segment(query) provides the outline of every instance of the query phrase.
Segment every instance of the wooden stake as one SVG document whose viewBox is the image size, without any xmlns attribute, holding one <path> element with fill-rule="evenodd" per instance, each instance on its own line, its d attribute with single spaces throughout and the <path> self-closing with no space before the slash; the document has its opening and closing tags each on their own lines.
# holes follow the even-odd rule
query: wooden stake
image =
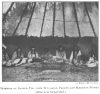
<svg viewBox="0 0 100 94">
<path fill-rule="evenodd" d="M 15 2 L 12 2 L 9 8 L 5 14 L 4 13 L 3 21 L 4 21 L 6 17 L 8 14 L 8 13 L 11 9 L 14 3 Z"/>
<path fill-rule="evenodd" d="M 75 3 L 73 1 L 73 6 L 75 17 L 76 22 L 78 30 L 79 36 L 80 37 L 81 37 L 79 25 L 78 20 L 77 14 L 75 6 Z"/>
<path fill-rule="evenodd" d="M 64 12 L 65 14 L 64 5 L 64 1 L 62 4 L 63 14 L 63 18 L 64 30 L 64 38 L 66 36 L 65 31 L 65 16 Z"/>
<path fill-rule="evenodd" d="M 54 38 L 54 32 L 55 22 L 55 18 L 56 6 L 56 2 L 54 2 L 54 6 L 53 17 L 53 27 L 52 34 Z"/>
<path fill-rule="evenodd" d="M 86 3 L 84 3 L 85 9 L 88 16 L 89 20 L 91 26 L 95 37 L 97 36 L 94 29 L 90 16 L 88 11 Z"/>
<path fill-rule="evenodd" d="M 44 22 L 46 11 L 47 3 L 46 1 L 45 7 L 43 19 L 41 28 L 40 37 L 41 37 L 43 29 Z"/>
<path fill-rule="evenodd" d="M 16 27 L 12 36 L 14 36 L 20 24 L 25 13 L 29 3 L 27 3 L 21 16 L 19 23 L 17 25 L 17 27 Z"/>
<path fill-rule="evenodd" d="M 25 35 L 27 36 L 28 31 L 31 21 L 34 11 L 36 4 L 36 2 L 35 2 L 32 10 L 31 15 L 29 19 L 29 20 L 26 31 Z"/>
</svg>

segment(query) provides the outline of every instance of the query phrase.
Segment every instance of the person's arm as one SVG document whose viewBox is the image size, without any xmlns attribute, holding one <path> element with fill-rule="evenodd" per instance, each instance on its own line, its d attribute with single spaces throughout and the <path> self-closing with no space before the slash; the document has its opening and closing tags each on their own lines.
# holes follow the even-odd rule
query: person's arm
<svg viewBox="0 0 100 94">
<path fill-rule="evenodd" d="M 64 58 L 66 61 L 66 52 L 64 50 Z"/>
<path fill-rule="evenodd" d="M 56 50 L 56 57 L 59 58 L 58 50 Z"/>
<path fill-rule="evenodd" d="M 82 55 L 82 51 L 81 53 L 80 49 L 77 56 L 81 56 Z"/>
<path fill-rule="evenodd" d="M 39 55 L 36 51 L 36 58 L 39 58 Z"/>
<path fill-rule="evenodd" d="M 69 61 L 70 60 L 71 63 L 73 59 L 73 52 L 72 50 L 70 57 Z"/>
<path fill-rule="evenodd" d="M 27 57 L 28 59 L 31 58 L 31 52 L 28 52 L 28 56 Z"/>
<path fill-rule="evenodd" d="M 24 58 L 24 54 L 22 52 L 21 57 L 22 58 Z"/>
<path fill-rule="evenodd" d="M 7 62 L 9 59 L 9 57 L 7 53 Z"/>
<path fill-rule="evenodd" d="M 15 51 L 14 54 L 12 56 L 12 60 L 16 59 L 17 57 L 17 53 Z"/>
<path fill-rule="evenodd" d="M 49 59 L 53 59 L 53 55 L 49 52 Z"/>
</svg>

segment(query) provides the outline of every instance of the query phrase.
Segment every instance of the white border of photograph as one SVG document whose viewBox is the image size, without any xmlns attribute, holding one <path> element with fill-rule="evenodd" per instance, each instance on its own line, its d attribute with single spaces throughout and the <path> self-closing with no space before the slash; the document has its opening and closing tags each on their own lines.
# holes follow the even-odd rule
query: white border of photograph
<svg viewBox="0 0 100 94">
<path fill-rule="evenodd" d="M 0 66 L 0 94 L 95 94 L 93 93 L 97 94 L 100 94 L 100 82 L 81 82 L 83 83 L 75 82 L 2 82 L 2 2 L 5 1 L 10 1 L 8 0 L 4 0 L 0 1 L 0 8 L 1 6 L 0 10 L 1 14 L 0 12 L 0 36 L 1 34 L 0 41 L 0 46 L 1 44 L 0 53 L 0 63 L 1 61 Z M 58 87 L 59 89 L 53 89 L 51 90 L 54 91 L 65 91 L 68 93 L 36 93 L 36 91 L 50 91 L 50 89 L 36 89 L 36 87 L 43 87 L 41 88 L 48 87 L 46 88 L 55 87 L 53 88 Z M 75 86 L 75 88 L 78 87 L 82 87 L 85 89 L 68 89 L 67 88 L 67 87 L 71 88 L 70 87 L 74 88 Z M 1 88 L 4 87 L 9 88 L 9 90 L 3 89 Z M 84 88 L 86 87 L 90 87 L 93 89 L 88 88 L 90 89 L 86 89 Z M 31 87 L 31 89 L 21 89 L 24 88 L 28 88 Z M 96 89 L 92 87 L 99 87 L 99 89 Z M 77 1 L 75 0 L 68 0 L 70 2 L 71 1 Z M 61 89 L 59 88 L 62 88 L 60 87 L 65 88 L 67 89 Z M 36 1 L 43 1 L 41 0 L 35 0 Z M 22 1 L 26 1 L 28 0 L 20 0 Z M 49 0 L 49 1 L 53 1 L 54 0 Z M 29 0 L 29 1 L 33 1 L 33 0 Z M 99 42 L 99 46 L 100 48 L 100 44 Z M 99 12 L 100 13 L 100 10 L 99 8 Z M 79 1 L 83 2 L 81 0 Z M 83 0 L 86 1 L 88 0 Z M 93 1 L 95 0 L 90 0 Z M 100 14 L 99 13 L 99 16 L 100 16 Z M 100 59 L 100 54 L 99 57 Z M 19 87 L 20 89 L 17 88 Z M 15 0 L 11 0 L 13 1 Z M 44 1 L 46 0 L 42 0 Z M 68 1 L 66 0 L 64 0 L 66 1 Z M 76 0 L 78 1 L 80 0 Z M 58 0 L 55 0 L 56 1 Z M 99 5 L 100 7 L 100 4 Z M 100 43 L 100 40 L 99 41 Z M 12 88 L 14 89 L 11 89 Z"/>
</svg>

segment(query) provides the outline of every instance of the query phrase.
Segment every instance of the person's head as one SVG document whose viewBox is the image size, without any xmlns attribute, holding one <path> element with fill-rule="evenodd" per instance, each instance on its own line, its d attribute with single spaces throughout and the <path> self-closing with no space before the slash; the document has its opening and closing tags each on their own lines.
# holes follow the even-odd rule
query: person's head
<svg viewBox="0 0 100 94">
<path fill-rule="evenodd" d="M 36 49 L 33 47 L 30 49 L 33 51 Z"/>
<path fill-rule="evenodd" d="M 22 51 L 20 47 L 18 47 L 16 51 L 18 52 L 16 53 L 22 53 Z"/>
<path fill-rule="evenodd" d="M 80 51 L 79 50 L 79 48 L 76 44 L 73 51 L 76 52 Z"/>
<path fill-rule="evenodd" d="M 31 48 L 31 51 L 35 51 L 36 49 L 33 45 Z"/>
<path fill-rule="evenodd" d="M 17 48 L 19 49 L 16 51 L 21 52 L 21 48 Z"/>
<path fill-rule="evenodd" d="M 64 51 L 64 48 L 61 44 L 58 48 L 58 51 Z"/>
<path fill-rule="evenodd" d="M 36 48 L 33 46 L 32 45 L 31 50 L 32 54 L 34 52 L 35 53 L 36 52 Z"/>
</svg>

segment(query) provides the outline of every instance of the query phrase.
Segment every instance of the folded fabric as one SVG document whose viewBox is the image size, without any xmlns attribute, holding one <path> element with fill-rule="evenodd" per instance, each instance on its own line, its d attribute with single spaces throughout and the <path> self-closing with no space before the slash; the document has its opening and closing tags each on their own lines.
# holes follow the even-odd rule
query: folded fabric
<svg viewBox="0 0 100 94">
<path fill-rule="evenodd" d="M 96 67 L 97 65 L 97 63 L 95 61 L 94 63 L 86 64 L 88 67 Z"/>
<path fill-rule="evenodd" d="M 2 65 L 4 65 L 8 62 L 6 61 L 4 61 L 3 60 Z"/>
<path fill-rule="evenodd" d="M 32 61 L 32 59 L 28 59 L 27 62 L 27 63 L 31 63 Z"/>
<path fill-rule="evenodd" d="M 97 60 L 93 60 L 95 59 L 90 57 L 89 61 L 85 64 L 89 67 L 96 67 L 98 65 L 98 61 Z"/>
<path fill-rule="evenodd" d="M 6 64 L 6 66 L 11 66 L 12 64 L 12 60 L 9 60 Z"/>
<path fill-rule="evenodd" d="M 19 63 L 20 59 L 15 59 L 12 63 L 12 64 L 16 64 Z"/>
<path fill-rule="evenodd" d="M 25 64 L 27 59 L 28 58 L 23 58 L 22 60 L 20 59 L 19 61 L 19 59 L 15 61 L 15 65 L 16 63 L 15 67 L 17 65 Z"/>
</svg>

